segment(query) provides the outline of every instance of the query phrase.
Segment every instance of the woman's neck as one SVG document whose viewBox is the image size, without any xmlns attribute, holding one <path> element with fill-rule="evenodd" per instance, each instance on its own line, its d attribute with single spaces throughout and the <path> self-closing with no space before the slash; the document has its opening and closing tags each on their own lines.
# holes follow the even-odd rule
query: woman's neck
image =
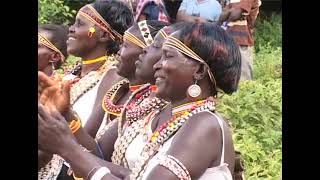
<svg viewBox="0 0 320 180">
<path fill-rule="evenodd" d="M 103 62 L 98 62 L 91 64 L 84 65 L 84 64 L 82 65 L 81 72 L 81 77 L 85 76 L 86 75 L 92 71 L 96 70 L 103 65 L 105 61 L 101 61 Z"/>
<path fill-rule="evenodd" d="M 81 70 L 81 77 L 85 76 L 85 75 L 94 70 L 96 70 L 101 66 L 103 65 L 105 61 L 99 61 L 101 62 L 97 62 L 90 64 L 83 64 Z M 81 56 L 82 60 L 82 61 L 91 60 L 104 56 L 106 56 L 106 52 L 104 51 L 99 51 L 101 52 L 91 53 L 82 57 Z"/>
<path fill-rule="evenodd" d="M 51 66 L 47 66 L 44 70 L 43 68 L 43 72 L 48 76 L 51 76 L 53 72 L 52 67 Z"/>
</svg>

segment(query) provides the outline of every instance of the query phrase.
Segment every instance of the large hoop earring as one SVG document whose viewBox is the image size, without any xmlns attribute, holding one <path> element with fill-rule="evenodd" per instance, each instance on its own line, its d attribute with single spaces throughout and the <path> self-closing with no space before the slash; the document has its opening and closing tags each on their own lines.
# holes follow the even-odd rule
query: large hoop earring
<svg viewBox="0 0 320 180">
<path fill-rule="evenodd" d="M 187 92 L 190 97 L 195 98 L 199 97 L 200 96 L 202 91 L 200 86 L 198 84 L 197 86 L 197 81 L 196 79 L 195 84 L 189 86 Z"/>
</svg>

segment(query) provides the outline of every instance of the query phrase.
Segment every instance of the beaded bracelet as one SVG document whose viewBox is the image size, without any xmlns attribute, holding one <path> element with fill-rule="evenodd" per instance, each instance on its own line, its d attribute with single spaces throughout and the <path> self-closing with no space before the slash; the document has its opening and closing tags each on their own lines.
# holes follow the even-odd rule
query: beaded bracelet
<svg viewBox="0 0 320 180">
<path fill-rule="evenodd" d="M 95 172 L 93 171 L 99 168 L 101 168 L 101 166 L 97 166 L 91 169 L 86 177 L 87 180 L 89 180 L 89 176 L 90 177 L 92 172 Z"/>
<path fill-rule="evenodd" d="M 106 167 L 100 167 L 93 175 L 90 179 L 91 180 L 100 180 L 106 175 L 111 173 L 109 169 Z"/>
<path fill-rule="evenodd" d="M 74 180 L 83 180 L 83 178 L 77 177 L 76 177 L 74 173 L 72 173 Z"/>
<path fill-rule="evenodd" d="M 159 161 L 159 165 L 163 166 L 172 172 L 181 180 L 191 180 L 191 177 L 188 171 L 184 165 L 177 159 L 170 155 L 166 155 L 162 157 L 161 157 Z"/>
<path fill-rule="evenodd" d="M 73 134 L 74 134 L 79 130 L 81 126 L 81 122 L 79 118 L 78 120 L 72 120 L 69 125 L 70 128 Z"/>
</svg>

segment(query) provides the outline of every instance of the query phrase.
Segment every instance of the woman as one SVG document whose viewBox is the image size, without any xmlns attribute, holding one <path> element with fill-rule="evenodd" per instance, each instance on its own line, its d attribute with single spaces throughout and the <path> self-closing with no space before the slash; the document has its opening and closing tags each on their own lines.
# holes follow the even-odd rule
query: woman
<svg viewBox="0 0 320 180">
<path fill-rule="evenodd" d="M 234 163 L 234 153 L 231 135 L 227 126 L 215 112 L 213 98 L 220 89 L 227 93 L 231 93 L 235 91 L 239 82 L 241 65 L 239 49 L 233 40 L 219 27 L 207 24 L 191 24 L 169 36 L 163 46 L 163 54 L 161 60 L 154 66 L 156 82 L 158 89 L 156 93 L 157 97 L 171 101 L 171 105 L 155 117 L 153 112 L 145 118 L 145 129 L 130 143 L 126 157 L 132 170 L 130 179 L 192 179 L 231 179 Z M 65 157 L 77 173 L 83 177 L 100 177 L 97 179 L 125 179 L 117 175 L 118 169 L 112 164 L 101 160 L 82 150 L 73 138 L 61 115 L 54 110 L 51 118 L 40 104 L 39 109 L 39 139 L 43 144 L 42 148 L 58 153 Z M 59 126 L 54 131 L 45 131 L 49 126 Z M 45 136 L 51 140 L 45 145 L 46 140 Z M 55 145 L 60 141 L 60 146 Z M 46 124 L 46 129 L 42 126 Z"/>
<path fill-rule="evenodd" d="M 68 57 L 66 43 L 68 31 L 67 26 L 51 24 L 47 24 L 43 25 L 38 26 L 38 71 L 43 71 L 46 75 L 50 76 L 54 76 L 55 75 L 54 70 L 60 68 L 65 59 Z"/>
<path fill-rule="evenodd" d="M 84 128 L 92 137 L 95 137 L 97 132 L 100 128 L 99 134 L 102 134 L 111 124 L 105 127 L 111 120 L 119 116 L 123 106 L 133 92 L 137 90 L 143 84 L 145 84 L 145 80 L 136 78 L 135 73 L 136 68 L 134 63 L 139 59 L 139 55 L 143 52 L 143 48 L 144 48 L 152 43 L 154 37 L 158 31 L 160 29 L 166 25 L 168 25 L 168 23 L 157 21 L 143 21 L 139 23 L 136 23 L 130 28 L 125 32 L 122 47 L 118 52 L 119 58 L 117 58 L 118 62 L 116 71 L 119 76 L 127 78 L 121 81 L 120 81 L 110 88 L 103 98 L 102 105 L 103 110 L 106 111 L 104 115 L 100 113 L 92 114 L 93 117 Z M 149 36 L 144 36 L 147 32 Z M 100 112 L 101 107 L 97 107 Z M 142 31 L 147 28 L 146 32 Z"/>
<path fill-rule="evenodd" d="M 103 81 L 109 83 L 104 83 L 106 88 L 110 88 L 113 84 L 121 79 L 116 73 L 113 66 L 115 62 L 113 56 L 119 49 L 120 44 L 122 40 L 122 36 L 125 30 L 133 23 L 132 14 L 126 5 L 117 1 L 100 1 L 86 5 L 80 9 L 76 17 L 75 23 L 69 29 L 68 42 L 67 40 L 68 49 L 68 53 L 81 58 L 82 62 L 81 71 L 78 77 L 80 80 L 74 84 L 71 89 L 71 94 L 70 103 L 81 118 L 84 126 L 88 119 L 94 106 L 98 106 L 95 103 L 95 99 L 97 95 L 98 88 L 103 76 Z M 73 76 L 68 76 L 63 79 L 76 78 Z"/>
</svg>

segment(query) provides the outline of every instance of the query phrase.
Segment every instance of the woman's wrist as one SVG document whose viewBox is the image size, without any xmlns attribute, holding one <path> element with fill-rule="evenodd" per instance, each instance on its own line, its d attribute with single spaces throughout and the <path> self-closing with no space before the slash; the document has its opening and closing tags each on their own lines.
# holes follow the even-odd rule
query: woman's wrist
<svg viewBox="0 0 320 180">
<path fill-rule="evenodd" d="M 73 140 L 65 146 L 61 146 L 60 150 L 59 150 L 58 154 L 62 157 L 68 162 L 71 162 L 73 158 L 73 157 L 77 157 L 78 154 L 82 152 L 81 146 L 74 140 Z"/>
<path fill-rule="evenodd" d="M 70 108 L 71 109 L 69 109 L 65 112 L 62 114 L 68 123 L 69 123 L 73 120 L 78 119 L 78 118 L 75 112 Z"/>
</svg>

